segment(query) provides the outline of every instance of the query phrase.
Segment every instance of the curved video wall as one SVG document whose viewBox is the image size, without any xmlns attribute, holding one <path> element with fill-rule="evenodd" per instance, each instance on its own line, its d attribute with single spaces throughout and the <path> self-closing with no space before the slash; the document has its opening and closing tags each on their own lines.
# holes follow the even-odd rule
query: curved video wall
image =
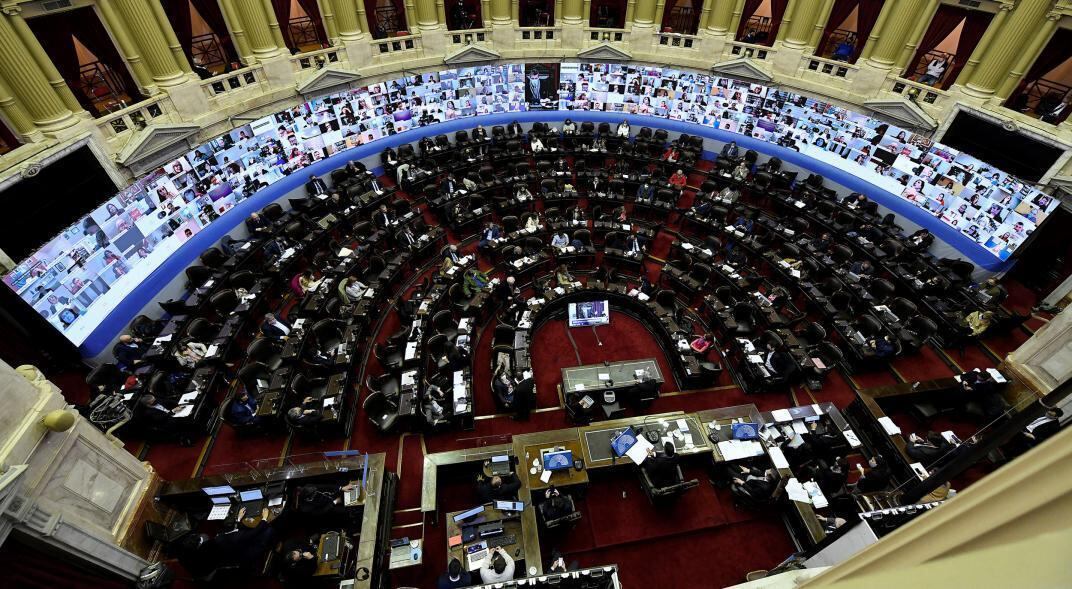
<svg viewBox="0 0 1072 589">
<path fill-rule="evenodd" d="M 175 259 L 182 246 L 208 247 L 200 237 L 216 239 L 239 224 L 251 210 L 245 201 L 268 186 L 295 188 L 305 181 L 305 172 L 331 168 L 352 157 L 366 157 L 383 146 L 405 143 L 461 125 L 460 120 L 485 114 L 490 125 L 515 117 L 614 119 L 623 118 L 724 141 L 733 140 L 817 171 L 839 173 L 838 183 L 866 192 L 881 204 L 909 217 L 952 243 L 981 265 L 1006 260 L 1059 203 L 1023 182 L 969 156 L 882 122 L 806 96 L 736 80 L 672 69 L 621 64 L 567 63 L 559 64 L 512 64 L 454 69 L 408 76 L 317 99 L 257 120 L 214 139 L 135 182 L 38 249 L 3 278 L 6 285 L 76 346 L 93 336 L 99 341 L 88 353 L 97 354 L 130 317 L 104 334 L 94 333 L 124 299 Z M 407 131 L 451 121 L 434 129 Z M 655 116 L 667 122 L 642 120 Z"/>
</svg>

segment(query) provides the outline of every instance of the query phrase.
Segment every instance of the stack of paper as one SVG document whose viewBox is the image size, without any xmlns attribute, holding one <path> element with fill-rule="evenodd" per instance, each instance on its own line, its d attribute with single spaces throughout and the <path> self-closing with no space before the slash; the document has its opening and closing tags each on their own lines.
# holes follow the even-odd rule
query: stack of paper
<svg viewBox="0 0 1072 589">
<path fill-rule="evenodd" d="M 880 425 L 881 424 L 883 428 L 888 435 L 896 435 L 901 433 L 901 429 L 887 416 L 884 416 L 877 419 Z"/>
<path fill-rule="evenodd" d="M 772 411 L 772 415 L 776 422 L 787 422 L 792 421 L 792 417 L 790 411 L 786 409 L 780 409 Z"/>
<path fill-rule="evenodd" d="M 789 469 L 790 467 L 788 462 L 780 448 L 776 446 L 770 446 L 767 451 L 775 468 L 780 469 Z"/>
<path fill-rule="evenodd" d="M 185 404 L 187 405 L 179 405 L 173 412 L 174 417 L 186 417 L 190 415 L 194 409 L 193 405 Z"/>
<path fill-rule="evenodd" d="M 762 446 L 758 441 L 752 440 L 740 440 L 732 439 L 719 442 L 718 447 L 725 461 L 733 461 L 762 455 L 764 451 Z"/>
<path fill-rule="evenodd" d="M 646 460 L 649 451 L 655 447 L 643 436 L 638 436 L 635 443 L 627 450 L 626 454 L 635 464 L 640 465 Z"/>
</svg>

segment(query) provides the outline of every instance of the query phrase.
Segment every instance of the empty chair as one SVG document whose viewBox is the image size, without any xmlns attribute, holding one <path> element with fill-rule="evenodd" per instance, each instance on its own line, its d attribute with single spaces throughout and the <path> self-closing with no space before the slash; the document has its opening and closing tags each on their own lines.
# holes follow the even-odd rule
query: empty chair
<svg viewBox="0 0 1072 589">
<path fill-rule="evenodd" d="M 895 292 L 896 288 L 890 281 L 883 278 L 877 278 L 872 280 L 869 288 L 869 292 L 877 303 L 880 303 L 884 301 Z"/>
<path fill-rule="evenodd" d="M 457 323 L 451 311 L 449 310 L 442 310 L 435 313 L 432 318 L 432 325 L 436 332 L 445 336 L 452 341 L 458 337 Z"/>
<path fill-rule="evenodd" d="M 202 264 L 211 268 L 217 268 L 223 265 L 229 257 L 226 254 L 218 248 L 213 247 L 206 250 L 199 256 Z"/>
<path fill-rule="evenodd" d="M 806 327 L 795 334 L 802 347 L 809 350 L 825 340 L 827 336 L 827 331 L 823 325 L 817 322 L 811 322 Z"/>
<path fill-rule="evenodd" d="M 203 317 L 199 317 L 190 321 L 186 326 L 184 331 L 186 336 L 200 342 L 209 341 L 217 336 L 220 330 L 220 325 L 209 320 Z"/>
<path fill-rule="evenodd" d="M 937 326 L 935 322 L 929 318 L 919 315 L 915 315 L 908 319 L 898 335 L 904 349 L 911 351 L 917 350 L 929 339 L 937 333 Z"/>
<path fill-rule="evenodd" d="M 133 336 L 147 340 L 155 338 L 162 331 L 164 324 L 162 321 L 152 319 L 145 315 L 139 315 L 130 322 L 129 329 Z"/>
<path fill-rule="evenodd" d="M 263 208 L 261 211 L 261 215 L 273 222 L 281 219 L 284 215 L 284 211 L 281 205 L 277 203 L 271 203 Z"/>
<path fill-rule="evenodd" d="M 258 399 L 261 394 L 268 392 L 269 387 L 273 371 L 269 369 L 267 365 L 262 362 L 256 361 L 247 363 L 238 373 L 237 378 L 247 392 Z"/>
<path fill-rule="evenodd" d="M 756 328 L 756 308 L 754 304 L 749 301 L 742 301 L 737 303 L 733 307 L 733 319 L 736 324 L 735 334 L 740 337 L 752 334 Z"/>
<path fill-rule="evenodd" d="M 226 289 L 214 294 L 209 300 L 209 304 L 214 311 L 221 317 L 225 317 L 231 314 L 239 304 L 239 300 L 234 290 L 230 289 Z"/>
<path fill-rule="evenodd" d="M 398 405 L 397 400 L 388 397 L 380 392 L 372 392 L 365 397 L 362 408 L 370 422 L 382 435 L 391 432 L 395 427 L 398 421 Z"/>
<path fill-rule="evenodd" d="M 374 348 L 374 354 L 384 369 L 392 371 L 396 371 L 401 368 L 403 360 L 403 352 L 399 347 L 386 345 L 382 342 L 376 344 Z"/>
<path fill-rule="evenodd" d="M 276 340 L 264 337 L 260 337 L 251 342 L 246 351 L 246 362 L 262 363 L 268 370 L 273 372 L 279 368 L 283 362 L 282 353 L 282 344 Z"/>
<path fill-rule="evenodd" d="M 187 277 L 187 288 L 192 289 L 200 288 L 203 285 L 213 276 L 215 272 L 213 269 L 206 266 L 191 266 L 186 269 L 185 273 Z"/>
</svg>

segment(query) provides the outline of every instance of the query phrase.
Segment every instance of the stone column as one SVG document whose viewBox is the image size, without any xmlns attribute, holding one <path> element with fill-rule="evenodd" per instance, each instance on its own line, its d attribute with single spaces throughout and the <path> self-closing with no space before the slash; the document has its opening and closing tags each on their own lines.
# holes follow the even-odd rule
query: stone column
<svg viewBox="0 0 1072 589">
<path fill-rule="evenodd" d="M 140 85 L 147 96 L 157 94 L 159 90 L 148 67 L 142 57 L 136 44 L 128 33 L 126 25 L 117 10 L 114 0 L 97 0 L 97 4 L 100 10 L 103 19 L 116 42 L 119 49 L 130 68 L 133 79 Z"/>
<path fill-rule="evenodd" d="M 363 36 L 363 32 L 357 11 L 355 0 L 329 0 L 333 6 L 336 27 L 340 38 L 343 42 L 357 40 Z"/>
<path fill-rule="evenodd" d="M 144 57 L 154 81 L 162 88 L 182 84 L 186 79 L 183 72 L 177 64 L 165 40 L 165 36 L 160 29 L 152 10 L 144 0 L 113 0 L 115 7 L 128 26 L 132 39 Z"/>
<path fill-rule="evenodd" d="M 1001 30 L 1004 22 L 1008 13 L 1012 9 L 1012 5 L 1002 5 L 1001 8 L 994 17 L 958 75 L 958 80 L 954 80 L 954 83 L 969 80 L 978 65 L 980 60 L 992 43 L 997 32 Z"/>
<path fill-rule="evenodd" d="M 247 65 L 251 64 L 256 60 L 251 49 L 247 35 L 241 20 L 233 5 L 233 0 L 220 0 L 221 11 L 240 60 Z"/>
<path fill-rule="evenodd" d="M 447 49 L 446 26 L 445 19 L 441 22 L 436 0 L 416 0 L 414 8 L 417 20 L 417 28 L 422 36 L 422 45 L 427 53 L 433 55 L 444 55 Z"/>
<path fill-rule="evenodd" d="M 634 28 L 638 28 L 651 30 L 656 26 L 655 19 L 657 7 L 657 0 L 637 0 L 635 5 L 633 17 L 633 24 Z"/>
<path fill-rule="evenodd" d="M 339 35 L 334 10 L 334 6 L 332 0 L 317 0 L 323 21 L 325 32 L 329 40 L 329 44 L 333 46 L 339 44 Z"/>
<path fill-rule="evenodd" d="M 490 14 L 493 26 L 508 26 L 512 25 L 512 8 L 510 0 L 491 0 L 490 5 Z"/>
<path fill-rule="evenodd" d="M 904 45 L 901 49 L 900 54 L 894 64 L 894 67 L 899 74 L 908 64 L 917 50 L 920 41 L 927 30 L 940 4 L 939 0 L 927 0 L 922 12 L 904 15 L 903 16 L 915 24 L 905 41 Z"/>
<path fill-rule="evenodd" d="M 735 40 L 737 30 L 739 29 L 743 16 L 743 12 L 745 0 L 733 0 L 733 6 L 728 30 L 731 40 Z"/>
<path fill-rule="evenodd" d="M 584 13 L 584 0 L 563 0 L 562 5 L 562 19 L 569 23 L 574 23 L 583 21 Z"/>
<path fill-rule="evenodd" d="M 250 0 L 241 0 L 241 6 L 248 6 L 248 11 L 250 17 L 259 21 L 263 20 L 267 27 L 276 46 L 281 53 L 285 53 L 290 52 L 281 31 L 283 26 L 289 26 L 289 23 L 280 23 L 277 17 L 273 6 L 271 0 L 261 0 L 259 2 L 261 9 L 257 14 L 257 16 L 253 16 L 255 10 L 253 5 L 257 3 Z M 247 12 L 244 8 L 243 15 Z"/>
<path fill-rule="evenodd" d="M 832 0 L 819 0 L 803 1 L 798 0 L 792 3 L 792 21 L 783 21 L 781 30 L 785 30 L 784 42 L 785 46 L 803 50 L 809 46 L 816 26 L 821 26 L 820 22 L 826 20 L 820 18 L 824 13 L 828 15 Z"/>
<path fill-rule="evenodd" d="M 872 65 L 884 69 L 892 69 L 899 60 L 902 53 L 909 49 L 914 49 L 915 42 L 912 38 L 914 30 L 920 29 L 920 35 L 929 23 L 933 13 L 937 8 L 937 0 L 900 0 L 893 2 L 885 2 L 879 20 L 869 40 L 866 50 L 868 62 Z"/>
<path fill-rule="evenodd" d="M 45 75 L 53 89 L 72 113 L 79 113 L 84 110 L 72 91 L 22 16 L 20 7 L 15 5 L 4 8 L 4 12 L 9 15 L 12 27 L 27 50 L 31 54 L 38 66 Z"/>
<path fill-rule="evenodd" d="M 8 124 L 13 132 L 18 135 L 29 136 L 38 132 L 26 111 L 19 103 L 14 94 L 8 86 L 1 76 L 0 78 L 0 111 L 2 111 Z M 8 269 L 13 269 L 15 265 L 13 261 L 11 264 L 7 265 Z"/>
<path fill-rule="evenodd" d="M 835 0 L 824 0 L 823 5 L 817 14 L 810 38 L 807 46 L 813 50 L 817 49 L 823 33 L 826 27 L 830 25 L 829 20 L 830 14 Z M 834 23 L 835 25 L 841 23 Z"/>
<path fill-rule="evenodd" d="M 193 75 L 192 69 L 180 43 L 166 14 L 161 3 L 153 0 L 149 4 L 153 11 L 157 24 L 163 33 L 170 49 L 175 62 L 182 71 L 186 74 Z"/>
<path fill-rule="evenodd" d="M 15 21 L 22 18 L 5 12 L 0 18 L 0 74 L 14 99 L 5 109 L 5 114 L 13 113 L 16 117 L 10 120 L 13 126 L 20 126 L 24 132 L 29 130 L 28 122 L 20 114 L 18 107 L 22 107 L 34 125 L 44 131 L 56 131 L 76 124 L 78 119 L 53 86 L 33 55 L 32 50 L 22 40 L 16 30 Z"/>
<path fill-rule="evenodd" d="M 787 7 L 782 17 L 777 35 L 775 41 L 785 41 L 790 30 L 793 26 L 798 8 L 803 8 L 803 10 L 808 10 L 807 6 L 802 7 L 799 5 L 819 2 L 817 0 L 789 0 Z"/>
<path fill-rule="evenodd" d="M 561 21 L 563 46 L 580 49 L 584 43 L 584 28 L 587 24 L 584 18 L 585 12 L 585 2 L 582 0 L 562 0 Z"/>
<path fill-rule="evenodd" d="M 894 2 L 890 2 L 883 4 L 878 17 L 868 37 L 864 42 L 865 44 L 860 55 L 860 60 L 865 61 L 870 57 L 885 25 L 890 14 L 894 9 Z"/>
<path fill-rule="evenodd" d="M 229 0 L 233 14 L 242 27 L 249 49 L 256 60 L 261 61 L 282 55 L 285 45 L 273 11 L 270 15 L 265 13 L 266 5 L 260 0 Z"/>
<path fill-rule="evenodd" d="M 1046 16 L 1050 10 L 1051 1 L 1047 0 L 1021 0 L 1004 21 L 994 40 L 986 50 L 965 86 L 965 93 L 980 98 L 990 97 L 1008 77 L 1017 57 L 1024 51 L 1047 21 Z"/>
<path fill-rule="evenodd" d="M 997 97 L 1003 101 L 1008 98 L 1013 91 L 1019 84 L 1039 56 L 1045 46 L 1050 42 L 1057 27 L 1057 23 L 1061 18 L 1061 14 L 1057 12 L 1050 12 L 1039 30 L 1033 37 L 1030 44 L 1026 50 L 1021 52 L 1015 64 L 1007 77 L 1001 84 L 997 92 Z"/>
</svg>

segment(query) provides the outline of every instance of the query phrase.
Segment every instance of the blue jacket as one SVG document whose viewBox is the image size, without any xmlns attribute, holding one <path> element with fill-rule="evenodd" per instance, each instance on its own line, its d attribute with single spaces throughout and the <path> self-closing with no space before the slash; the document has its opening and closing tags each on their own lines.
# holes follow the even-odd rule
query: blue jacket
<svg viewBox="0 0 1072 589">
<path fill-rule="evenodd" d="M 255 419 L 255 415 L 257 408 L 257 401 L 250 395 L 245 404 L 241 403 L 236 399 L 230 404 L 230 413 L 233 421 L 240 424 L 246 424 L 251 422 Z"/>
</svg>

